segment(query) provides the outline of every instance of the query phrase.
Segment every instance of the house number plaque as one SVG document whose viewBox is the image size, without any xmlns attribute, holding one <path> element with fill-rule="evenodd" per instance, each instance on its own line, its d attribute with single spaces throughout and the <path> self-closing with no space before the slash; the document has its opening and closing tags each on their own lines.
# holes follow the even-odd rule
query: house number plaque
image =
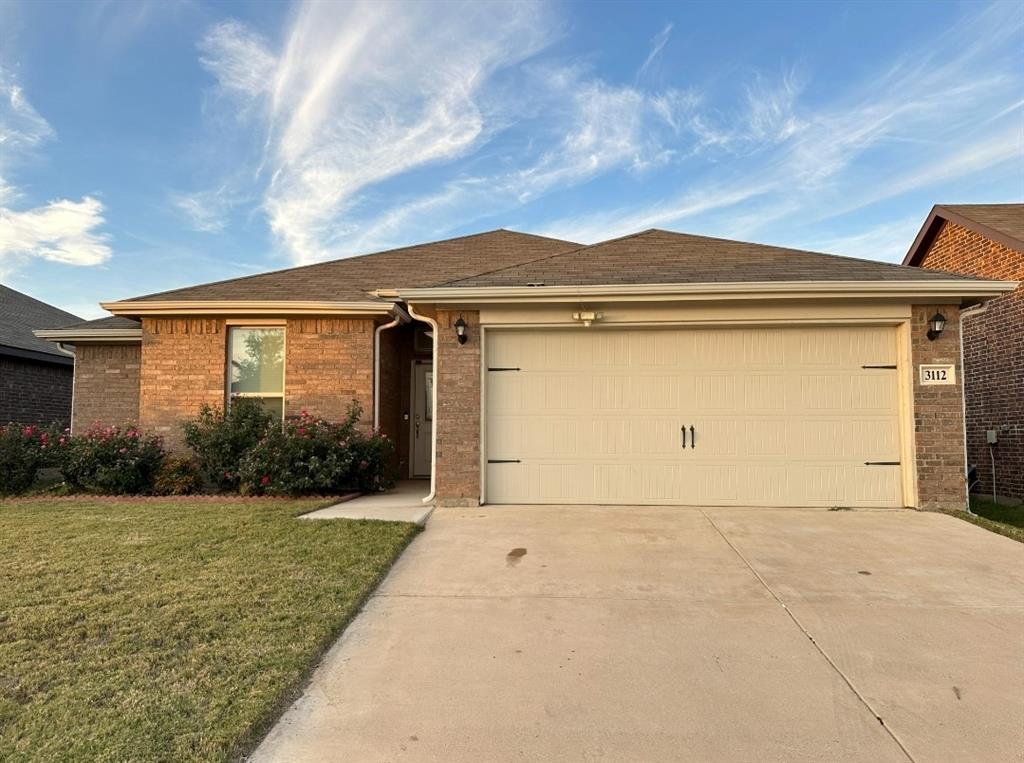
<svg viewBox="0 0 1024 763">
<path fill-rule="evenodd" d="M 920 382 L 921 386 L 940 385 L 956 385 L 955 370 L 954 364 L 923 364 L 919 366 Z"/>
</svg>

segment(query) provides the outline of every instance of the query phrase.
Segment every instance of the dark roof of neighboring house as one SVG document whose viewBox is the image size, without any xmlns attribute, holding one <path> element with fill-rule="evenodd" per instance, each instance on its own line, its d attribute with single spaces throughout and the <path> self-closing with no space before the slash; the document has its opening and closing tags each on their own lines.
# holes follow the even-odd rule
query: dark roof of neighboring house
<svg viewBox="0 0 1024 763">
<path fill-rule="evenodd" d="M 15 355 L 64 364 L 73 362 L 69 356 L 60 350 L 54 343 L 37 338 L 32 332 L 37 329 L 57 328 L 71 321 L 82 321 L 78 316 L 45 303 L 5 286 L 0 285 L 0 353 Z"/>
<path fill-rule="evenodd" d="M 377 299 L 367 294 L 380 288 L 431 286 L 496 268 L 514 265 L 579 247 L 577 243 L 501 229 L 483 233 L 255 275 L 146 295 L 125 301 L 256 300 L 365 301 Z"/>
<path fill-rule="evenodd" d="M 649 284 L 812 281 L 953 280 L 964 277 L 879 262 L 813 252 L 652 229 L 639 233 L 557 254 L 544 259 L 451 281 L 443 285 L 458 287 L 485 287 L 538 285 L 557 286 Z"/>
<path fill-rule="evenodd" d="M 1016 250 L 1024 250 L 1024 204 L 961 204 L 959 205 L 935 205 L 929 215 L 903 261 L 904 265 L 914 266 L 919 265 L 945 221 L 954 222 L 994 241 Z"/>
</svg>

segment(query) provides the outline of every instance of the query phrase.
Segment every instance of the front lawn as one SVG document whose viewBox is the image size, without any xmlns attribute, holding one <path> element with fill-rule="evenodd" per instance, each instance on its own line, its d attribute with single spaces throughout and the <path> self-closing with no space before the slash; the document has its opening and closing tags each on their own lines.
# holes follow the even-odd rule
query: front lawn
<svg viewBox="0 0 1024 763">
<path fill-rule="evenodd" d="M 0 502 L 0 760 L 231 760 L 247 753 L 296 694 L 318 658 L 349 621 L 418 529 L 410 524 L 339 520 L 305 521 L 294 518 L 324 502 L 223 499 L 76 500 L 42 499 Z"/>
<path fill-rule="evenodd" d="M 997 503 L 976 495 L 970 495 L 971 514 L 961 511 L 953 512 L 955 515 L 984 528 L 1015 540 L 1024 543 L 1024 505 L 1010 505 Z"/>
</svg>

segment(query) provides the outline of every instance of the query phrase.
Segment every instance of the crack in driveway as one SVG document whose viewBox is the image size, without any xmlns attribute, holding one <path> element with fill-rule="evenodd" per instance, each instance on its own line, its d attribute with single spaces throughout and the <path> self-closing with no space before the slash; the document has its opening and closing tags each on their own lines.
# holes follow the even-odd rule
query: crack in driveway
<svg viewBox="0 0 1024 763">
<path fill-rule="evenodd" d="M 792 611 L 780 595 L 776 592 L 743 554 L 739 550 L 706 512 L 702 508 L 701 513 L 723 540 L 757 579 L 764 588 L 779 604 L 790 619 L 808 639 L 816 650 L 850 689 L 858 699 L 880 724 L 911 763 L 916 763 L 915 759 L 893 729 L 888 726 L 880 714 L 855 685 L 851 679 L 837 664 L 817 641 L 809 630 Z"/>
</svg>

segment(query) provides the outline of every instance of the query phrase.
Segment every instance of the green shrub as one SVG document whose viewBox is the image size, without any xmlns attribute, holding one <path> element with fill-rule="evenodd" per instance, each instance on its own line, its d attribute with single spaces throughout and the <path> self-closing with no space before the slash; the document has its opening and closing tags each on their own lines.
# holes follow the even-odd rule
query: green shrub
<svg viewBox="0 0 1024 763">
<path fill-rule="evenodd" d="M 33 425 L 23 425 L 12 423 L 0 428 L 0 495 L 17 495 L 29 489 L 35 481 L 38 470 L 48 463 L 48 452 L 53 448 L 54 436 L 50 430 Z"/>
<path fill-rule="evenodd" d="M 273 417 L 254 400 L 239 398 L 232 401 L 229 411 L 204 405 L 196 418 L 183 424 L 186 443 L 193 452 L 202 473 L 210 482 L 223 490 L 238 490 L 240 481 L 239 476 L 240 462 L 246 453 L 258 445 L 270 430 L 275 430 Z"/>
<path fill-rule="evenodd" d="M 353 402 L 343 422 L 332 423 L 303 412 L 297 420 L 288 421 L 281 427 L 271 427 L 262 440 L 243 457 L 240 467 L 241 488 L 244 493 L 282 495 L 336 494 L 353 489 L 369 492 L 386 489 L 394 484 L 389 462 L 394 449 L 388 439 L 380 435 L 366 436 L 356 428 L 362 410 Z"/>
<path fill-rule="evenodd" d="M 179 495 L 190 495 L 200 492 L 203 486 L 203 479 L 199 468 L 193 458 L 171 455 L 166 457 L 155 475 L 153 486 L 153 492 L 158 495 L 174 496 Z"/>
<path fill-rule="evenodd" d="M 166 455 L 160 438 L 154 435 L 144 435 L 135 426 L 121 427 L 96 425 L 84 434 L 60 437 L 58 465 L 65 481 L 70 489 L 105 494 L 143 494 L 152 492 L 155 477 Z"/>
</svg>

